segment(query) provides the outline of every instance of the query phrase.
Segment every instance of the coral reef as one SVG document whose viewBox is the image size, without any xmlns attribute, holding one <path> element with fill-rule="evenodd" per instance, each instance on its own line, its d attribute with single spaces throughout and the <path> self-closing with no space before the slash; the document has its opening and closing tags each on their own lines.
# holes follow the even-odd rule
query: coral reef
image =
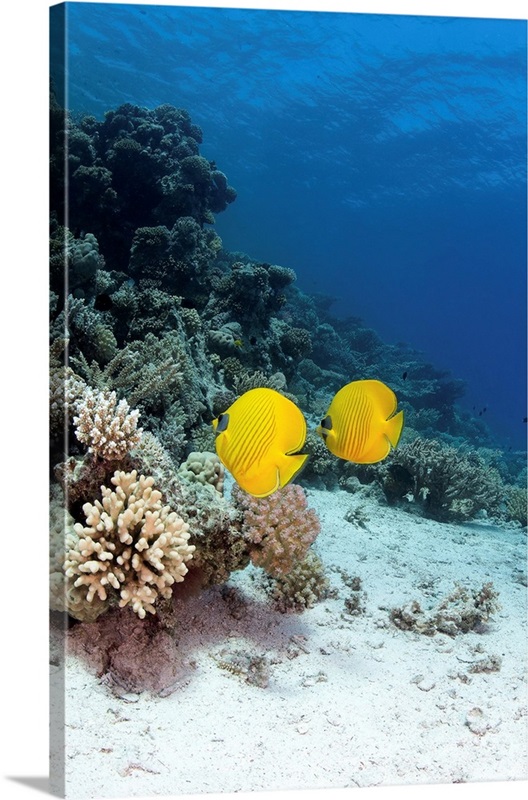
<svg viewBox="0 0 528 800">
<path fill-rule="evenodd" d="M 482 623 L 486 623 L 500 608 L 498 601 L 499 594 L 494 588 L 492 582 L 487 582 L 479 589 L 469 589 L 459 584 L 430 611 L 423 611 L 419 602 L 414 600 L 405 606 L 392 609 L 390 613 L 390 619 L 398 627 L 403 630 L 412 631 L 431 636 L 438 632 L 453 636 L 460 632 L 465 633 L 479 628 Z"/>
<path fill-rule="evenodd" d="M 294 567 L 305 558 L 309 548 L 320 532 L 320 523 L 315 511 L 308 508 L 305 491 L 297 484 L 290 484 L 266 498 L 254 498 L 235 485 L 232 492 L 234 504 L 243 511 L 243 533 L 248 544 L 251 559 L 254 564 L 261 567 L 272 576 L 281 578 L 289 574 Z"/>
<path fill-rule="evenodd" d="M 327 488 L 332 488 L 336 483 L 338 472 L 341 466 L 338 460 L 330 453 L 323 440 L 315 431 L 310 429 L 308 430 L 304 447 L 304 451 L 309 454 L 309 458 L 303 471 L 303 479 L 316 485 L 321 484 Z"/>
<path fill-rule="evenodd" d="M 268 575 L 268 590 L 277 609 L 283 613 L 290 611 L 300 612 L 311 607 L 318 601 L 328 596 L 329 584 L 322 561 L 315 552 L 309 550 L 304 558 L 293 566 L 289 573 L 273 577 Z"/>
<path fill-rule="evenodd" d="M 85 383 L 70 367 L 62 366 L 52 366 L 50 370 L 50 380 L 49 384 L 50 400 L 49 418 L 50 422 L 50 437 L 53 443 L 59 439 L 62 446 L 65 431 L 73 420 L 79 402 L 83 397 L 87 387 Z"/>
<path fill-rule="evenodd" d="M 88 446 L 88 451 L 105 460 L 119 460 L 140 441 L 142 429 L 137 427 L 139 415 L 139 410 L 131 410 L 126 400 L 117 401 L 116 393 L 106 391 L 97 393 L 88 388 L 77 404 L 77 414 L 73 419 L 76 435 L 79 441 Z"/>
<path fill-rule="evenodd" d="M 221 246 L 221 241 L 213 231 L 204 228 L 191 216 L 183 216 L 178 219 L 170 230 L 164 226 L 137 228 L 132 241 L 128 272 L 137 280 L 147 273 L 155 285 L 170 293 L 185 289 L 198 292 L 205 287 L 208 268 Z"/>
<path fill-rule="evenodd" d="M 53 487 L 50 505 L 49 519 L 50 525 L 49 535 L 50 610 L 69 613 L 74 618 L 91 622 L 108 609 L 109 602 L 97 595 L 90 602 L 86 602 L 86 592 L 81 588 L 75 586 L 73 581 L 65 576 L 65 562 L 68 552 L 77 546 L 79 538 L 74 529 L 75 520 L 65 507 L 58 487 Z"/>
<path fill-rule="evenodd" d="M 153 477 L 138 476 L 135 470 L 130 473 L 116 471 L 111 481 L 115 488 L 101 486 L 102 502 L 86 503 L 83 507 L 87 525 L 76 523 L 73 529 L 79 540 L 68 551 L 64 564 L 65 575 L 77 589 L 84 587 L 86 604 L 91 604 L 95 597 L 104 602 L 114 593 L 121 607 L 129 605 L 140 618 L 144 618 L 147 612 L 156 613 L 155 604 L 159 597 L 171 597 L 173 583 L 182 581 L 188 570 L 186 564 L 192 557 L 195 547 L 188 544 L 189 535 L 188 526 L 176 513 L 161 503 L 161 493 L 153 487 Z"/>
<path fill-rule="evenodd" d="M 508 519 L 517 522 L 525 528 L 528 524 L 528 495 L 526 487 L 516 486 L 506 486 L 506 513 Z"/>
<path fill-rule="evenodd" d="M 216 454 L 211 420 L 252 387 L 271 387 L 298 403 L 310 422 L 305 449 L 311 455 L 300 480 L 306 485 L 374 496 L 442 520 L 464 521 L 484 512 L 526 526 L 525 454 L 498 452 L 484 422 L 457 408 L 464 384 L 426 362 L 421 354 L 403 345 L 388 345 L 356 316 L 340 320 L 329 313 L 334 298 L 322 295 L 308 296 L 295 285 L 295 272 L 288 267 L 259 261 L 243 253 L 225 251 L 213 225 L 237 194 L 217 165 L 200 154 L 202 133 L 187 111 L 166 104 L 150 110 L 127 103 L 106 113 L 102 122 L 90 116 L 76 121 L 52 98 L 50 110 L 51 215 L 50 236 L 50 421 L 52 489 L 50 549 L 51 609 L 77 619 L 70 636 L 75 652 L 91 653 L 101 676 L 114 691 L 168 691 L 187 671 L 168 628 L 177 626 L 178 598 L 225 583 L 232 573 L 253 564 L 259 568 L 269 596 L 277 610 L 301 612 L 332 592 L 322 563 L 311 547 L 321 526 L 300 485 L 291 485 L 260 501 L 235 487 L 231 497 L 224 496 L 224 469 Z M 408 422 L 398 449 L 382 465 L 360 466 L 335 460 L 313 430 L 334 393 L 349 381 L 378 376 L 395 390 Z M 459 586 L 432 611 L 423 611 L 417 601 L 392 612 L 393 623 L 406 630 L 454 633 L 477 628 L 498 608 L 494 588 L 486 583 L 478 593 Z M 269 681 L 269 661 L 259 653 L 239 649 L 219 652 L 219 665 L 260 687 Z M 343 613 L 355 615 L 365 608 L 360 579 L 342 575 L 348 590 Z M 364 528 L 369 524 L 358 502 L 346 512 L 344 523 Z M 233 617 L 245 613 L 244 604 L 225 586 L 222 595 Z M 63 168 L 68 159 L 70 213 L 65 214 Z"/>
<path fill-rule="evenodd" d="M 178 475 L 184 480 L 191 483 L 196 482 L 213 486 L 220 494 L 223 494 L 224 477 L 225 471 L 224 467 L 217 455 L 212 452 L 198 452 L 194 451 L 189 454 L 186 461 L 178 468 Z"/>
<path fill-rule="evenodd" d="M 90 116 L 83 117 L 78 124 L 68 115 L 58 109 L 56 102 L 52 104 L 52 132 L 51 141 L 53 164 L 58 168 L 62 145 L 61 138 L 67 134 L 70 183 L 69 221 L 72 229 L 89 230 L 97 239 L 112 269 L 126 268 L 135 230 L 150 226 L 172 226 L 181 218 L 190 218 L 200 226 L 214 221 L 214 214 L 223 211 L 236 197 L 236 192 L 228 183 L 225 175 L 211 162 L 198 155 L 203 133 L 192 121 L 187 111 L 165 104 L 151 110 L 127 103 L 112 111 L 107 112 L 102 123 Z M 58 188 L 52 199 L 52 207 L 61 223 L 64 216 L 63 202 Z"/>
<path fill-rule="evenodd" d="M 79 238 L 75 238 L 71 231 L 58 223 L 53 218 L 50 239 L 50 288 L 58 294 L 62 295 L 64 284 L 64 271 L 67 270 L 69 290 L 73 296 L 78 297 L 86 295 L 93 295 L 95 291 L 97 271 L 104 268 L 104 260 L 99 250 L 99 243 L 93 233 L 85 233 Z"/>
<path fill-rule="evenodd" d="M 182 481 L 180 487 L 183 499 L 182 510 L 193 532 L 193 542 L 196 547 L 190 567 L 191 572 L 199 574 L 199 581 L 202 587 L 225 583 L 233 571 L 244 569 L 250 561 L 248 544 L 242 530 L 242 512 L 236 508 L 210 484 L 197 481 L 189 483 Z"/>
<path fill-rule="evenodd" d="M 215 292 L 215 306 L 219 312 L 226 311 L 244 327 L 253 325 L 257 328 L 261 326 L 263 320 L 268 319 L 273 311 L 277 311 L 283 307 L 286 301 L 284 293 L 285 288 L 294 281 L 296 277 L 293 270 L 277 265 L 270 265 L 262 263 L 240 262 L 236 261 L 231 264 L 229 272 L 213 280 L 212 285 Z"/>
<path fill-rule="evenodd" d="M 82 355 L 72 358 L 72 362 L 90 385 L 96 388 L 113 390 L 125 397 L 132 406 L 140 406 L 144 412 L 159 409 L 163 404 L 166 392 L 175 392 L 182 386 L 184 361 L 183 347 L 176 335 L 166 334 L 159 338 L 148 332 L 143 341 L 134 341 L 124 347 L 101 369 L 99 364 L 94 360 L 90 365 Z"/>
<path fill-rule="evenodd" d="M 491 515 L 499 513 L 504 496 L 504 487 L 498 471 L 489 467 L 476 451 L 466 452 L 442 444 L 438 441 L 416 438 L 413 442 L 400 445 L 390 460 L 380 468 L 381 482 L 388 500 L 392 502 L 405 498 L 421 507 L 427 515 L 440 519 L 458 521 L 470 519 L 480 511 L 484 511 Z"/>
</svg>

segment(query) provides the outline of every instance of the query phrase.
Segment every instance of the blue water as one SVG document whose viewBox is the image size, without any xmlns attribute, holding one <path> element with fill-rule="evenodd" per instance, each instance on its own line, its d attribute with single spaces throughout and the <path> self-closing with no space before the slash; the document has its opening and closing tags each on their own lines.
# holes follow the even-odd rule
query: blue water
<svg viewBox="0 0 528 800">
<path fill-rule="evenodd" d="M 80 3 L 68 6 L 68 106 L 75 115 L 90 113 L 102 120 L 104 112 L 127 102 L 152 108 L 165 102 L 188 110 L 205 135 L 201 153 L 217 163 L 239 194 L 235 203 L 217 217 L 216 227 L 227 249 L 244 252 L 257 259 L 295 268 L 301 290 L 334 296 L 333 315 L 360 317 L 388 343 L 404 341 L 424 353 L 428 360 L 468 383 L 464 403 L 468 409 L 487 407 L 486 420 L 504 446 L 526 446 L 526 145 L 527 24 L 523 21 L 118 5 Z"/>
</svg>

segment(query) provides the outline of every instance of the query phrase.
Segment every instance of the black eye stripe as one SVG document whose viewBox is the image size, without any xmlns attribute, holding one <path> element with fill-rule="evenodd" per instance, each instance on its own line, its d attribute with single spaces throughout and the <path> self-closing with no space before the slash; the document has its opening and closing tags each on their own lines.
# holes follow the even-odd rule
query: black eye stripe
<svg viewBox="0 0 528 800">
<path fill-rule="evenodd" d="M 328 414 L 322 421 L 321 419 L 321 427 L 326 430 L 331 430 L 332 426 L 332 422 L 331 418 Z"/>
<path fill-rule="evenodd" d="M 216 433 L 220 433 L 226 430 L 229 422 L 229 414 L 224 413 L 219 415 L 216 429 Z"/>
</svg>

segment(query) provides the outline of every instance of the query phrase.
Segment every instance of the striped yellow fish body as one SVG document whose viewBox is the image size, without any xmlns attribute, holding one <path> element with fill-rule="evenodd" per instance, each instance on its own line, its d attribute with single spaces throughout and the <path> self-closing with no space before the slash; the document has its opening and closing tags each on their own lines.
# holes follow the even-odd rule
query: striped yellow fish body
<svg viewBox="0 0 528 800">
<path fill-rule="evenodd" d="M 391 448 L 397 446 L 403 427 L 403 411 L 396 413 L 397 399 L 393 391 L 383 383 L 377 380 L 360 380 L 348 384 L 337 392 L 331 403 L 326 416 L 316 430 L 322 437 L 329 450 L 338 457 L 356 463 L 376 463 L 386 458 Z"/>
<path fill-rule="evenodd" d="M 257 497 L 266 497 L 289 483 L 303 467 L 308 455 L 300 453 L 306 438 L 306 423 L 302 413 L 293 402 L 274 390 L 267 388 L 256 388 L 245 393 L 212 423 L 216 434 L 216 451 L 220 459 L 243 490 Z"/>
</svg>

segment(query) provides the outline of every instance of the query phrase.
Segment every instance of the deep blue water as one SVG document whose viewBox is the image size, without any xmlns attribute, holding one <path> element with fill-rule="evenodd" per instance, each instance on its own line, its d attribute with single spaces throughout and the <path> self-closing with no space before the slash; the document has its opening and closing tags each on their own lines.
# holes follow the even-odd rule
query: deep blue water
<svg viewBox="0 0 528 800">
<path fill-rule="evenodd" d="M 404 341 L 424 353 L 433 364 L 468 382 L 466 407 L 487 407 L 487 421 L 506 446 L 525 447 L 526 383 L 526 64 L 527 25 L 522 21 L 307 12 L 189 8 L 80 3 L 68 5 L 68 107 L 76 114 L 90 113 L 101 119 L 106 111 L 128 102 L 151 108 L 164 102 L 186 108 L 205 134 L 201 153 L 218 164 L 238 193 L 237 201 L 217 217 L 216 227 L 227 249 L 242 251 L 255 258 L 295 268 L 300 289 L 334 296 L 333 314 L 359 316 L 388 343 Z"/>
</svg>

